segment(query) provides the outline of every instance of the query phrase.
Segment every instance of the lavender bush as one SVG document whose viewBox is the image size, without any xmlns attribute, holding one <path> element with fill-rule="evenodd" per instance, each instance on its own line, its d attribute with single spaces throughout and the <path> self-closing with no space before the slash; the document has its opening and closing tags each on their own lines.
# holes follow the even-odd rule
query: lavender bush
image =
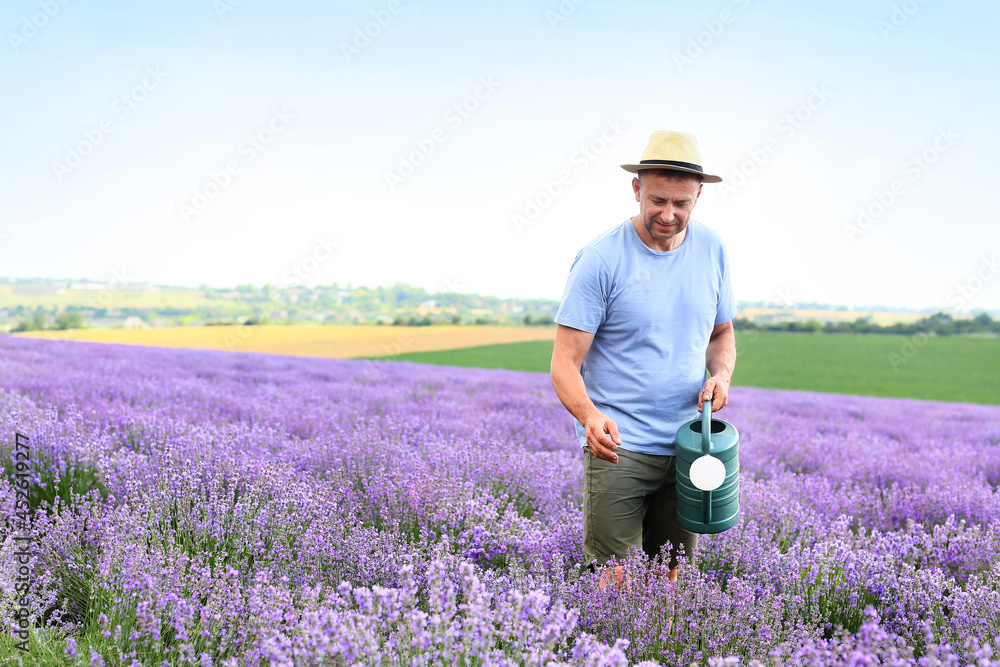
<svg viewBox="0 0 1000 667">
<path fill-rule="evenodd" d="M 1000 664 L 1000 495 L 1000 407 L 735 387 L 721 415 L 741 430 L 742 519 L 726 533 L 703 537 L 695 558 L 682 560 L 679 585 L 668 584 L 662 560 L 633 555 L 624 561 L 626 586 L 602 588 L 581 561 L 582 461 L 569 418 L 553 393 L 547 375 L 392 363 L 134 347 L 0 337 L 0 454 L 9 480 L 0 487 L 0 508 L 5 520 L 0 551 L 0 615 L 11 620 L 19 609 L 15 596 L 13 442 L 15 430 L 31 437 L 31 653 L 20 653 L 10 632 L 0 642 L 2 661 L 82 665 L 689 665 Z"/>
</svg>

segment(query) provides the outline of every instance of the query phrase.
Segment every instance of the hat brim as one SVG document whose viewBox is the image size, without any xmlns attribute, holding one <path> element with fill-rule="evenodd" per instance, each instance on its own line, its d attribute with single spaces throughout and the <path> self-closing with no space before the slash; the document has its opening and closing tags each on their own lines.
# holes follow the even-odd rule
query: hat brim
<svg viewBox="0 0 1000 667">
<path fill-rule="evenodd" d="M 622 164 L 621 167 L 628 172 L 636 174 L 641 170 L 656 169 L 666 169 L 672 171 L 678 171 L 700 175 L 703 183 L 717 183 L 722 182 L 722 178 L 716 175 L 709 174 L 694 170 L 681 167 L 665 167 L 662 165 L 636 164 Z"/>
</svg>

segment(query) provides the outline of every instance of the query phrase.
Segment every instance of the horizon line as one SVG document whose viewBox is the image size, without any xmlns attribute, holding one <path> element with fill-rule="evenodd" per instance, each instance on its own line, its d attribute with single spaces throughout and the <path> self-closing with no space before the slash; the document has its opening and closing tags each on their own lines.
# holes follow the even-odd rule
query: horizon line
<svg viewBox="0 0 1000 667">
<path fill-rule="evenodd" d="M 933 313 L 940 312 L 964 313 L 973 317 L 978 313 L 1000 313 L 1000 308 L 979 307 L 965 311 L 933 306 L 918 308 L 880 304 L 865 304 L 861 305 L 847 304 L 823 303 L 815 301 L 778 302 L 764 299 L 736 299 L 736 307 L 800 310 L 820 310 L 860 312 L 870 311 L 879 312 Z M 206 283 L 196 286 L 167 284 L 145 281 L 123 282 L 119 285 L 116 279 L 109 281 L 99 281 L 87 278 L 20 277 L 0 276 L 0 283 L 39 282 L 55 282 L 78 283 L 104 287 L 118 285 L 115 289 L 128 291 L 137 286 L 149 286 L 163 289 L 184 290 L 201 290 L 206 287 L 211 290 L 226 291 L 236 290 L 241 285 L 248 285 L 255 289 L 262 289 L 269 286 L 282 290 L 303 289 L 331 289 L 335 286 L 342 287 L 336 280 L 333 284 L 312 286 L 301 284 L 280 287 L 271 283 L 264 283 L 259 286 L 252 283 L 241 283 L 235 286 L 217 286 Z M 472 296 L 521 301 L 536 300 L 557 302 L 561 300 L 548 297 L 532 296 L 520 296 L 502 297 L 497 295 L 455 290 L 451 291 L 430 291 L 424 286 L 398 282 L 387 285 L 353 285 L 349 282 L 342 288 L 347 289 L 385 289 L 400 285 L 422 289 L 430 296 L 446 294 L 464 294 Z"/>
</svg>

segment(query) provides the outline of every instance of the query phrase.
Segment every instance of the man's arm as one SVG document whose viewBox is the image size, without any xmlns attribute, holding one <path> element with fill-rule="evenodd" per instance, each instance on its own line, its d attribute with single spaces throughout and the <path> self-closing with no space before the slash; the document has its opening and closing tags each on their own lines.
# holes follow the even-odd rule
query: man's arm
<svg viewBox="0 0 1000 667">
<path fill-rule="evenodd" d="M 703 400 L 706 396 L 712 396 L 712 411 L 718 411 L 728 403 L 728 394 L 732 376 L 735 367 L 736 355 L 735 336 L 732 321 L 714 326 L 706 352 L 706 366 L 711 376 L 706 380 L 703 392 L 699 395 L 698 404 L 701 412 Z"/>
<path fill-rule="evenodd" d="M 597 409 L 588 395 L 581 373 L 582 364 L 593 341 L 595 334 L 558 324 L 550 369 L 551 382 L 562 404 L 585 428 L 588 447 L 593 455 L 616 464 L 619 459 L 614 451 L 621 442 L 616 423 Z"/>
</svg>

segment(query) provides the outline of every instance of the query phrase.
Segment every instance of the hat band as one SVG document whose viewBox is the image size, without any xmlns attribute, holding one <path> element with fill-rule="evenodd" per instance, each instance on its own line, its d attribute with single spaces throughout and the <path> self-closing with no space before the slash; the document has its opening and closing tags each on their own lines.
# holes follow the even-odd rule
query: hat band
<svg viewBox="0 0 1000 667">
<path fill-rule="evenodd" d="M 693 163 L 667 160 L 641 160 L 639 164 L 645 165 L 648 164 L 652 164 L 685 168 L 694 170 L 703 173 L 703 170 L 701 166 Z"/>
</svg>

